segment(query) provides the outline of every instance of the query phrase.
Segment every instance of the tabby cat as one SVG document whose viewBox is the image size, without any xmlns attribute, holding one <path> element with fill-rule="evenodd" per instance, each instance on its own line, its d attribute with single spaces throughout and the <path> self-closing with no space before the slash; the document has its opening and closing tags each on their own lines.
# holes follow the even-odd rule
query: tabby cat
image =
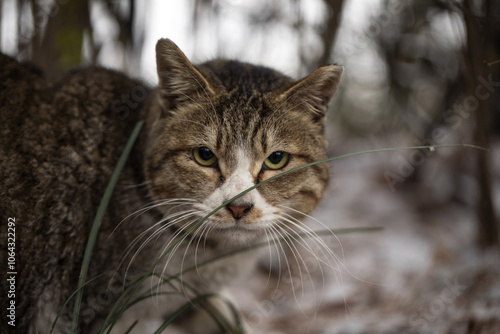
<svg viewBox="0 0 500 334">
<path fill-rule="evenodd" d="M 0 56 L 0 173 L 1 257 L 2 333 L 47 333 L 64 303 L 76 289 L 84 252 L 96 211 L 117 161 L 136 123 L 142 119 L 144 125 L 127 161 L 104 217 L 92 256 L 88 278 L 95 278 L 85 286 L 79 322 L 79 333 L 96 333 L 124 289 L 151 269 L 152 273 L 135 295 L 153 295 L 136 304 L 123 314 L 114 326 L 113 333 L 124 333 L 133 325 L 132 333 L 151 333 L 191 299 L 193 307 L 174 322 L 174 327 L 189 333 L 216 333 L 220 327 L 211 317 L 231 314 L 224 301 L 213 294 L 251 270 L 260 255 L 259 251 L 244 252 L 203 265 L 208 260 L 258 242 L 303 230 L 300 220 L 319 203 L 329 177 L 328 165 L 320 164 L 294 172 L 267 183 L 232 201 L 199 225 L 200 219 L 246 189 L 277 174 L 325 157 L 324 123 L 328 106 L 338 87 L 343 68 L 335 65 L 324 66 L 299 82 L 268 68 L 220 58 L 194 66 L 171 40 L 161 38 L 156 47 L 159 87 L 152 89 L 115 71 L 98 68 L 77 69 L 54 83 L 47 82 L 39 72 L 4 55 Z M 69 333 L 73 309 L 71 300 L 58 320 L 53 333 Z M 211 294 L 204 312 L 192 297 Z M 7 222 L 15 229 L 15 241 L 7 238 Z M 4 317 L 13 300 L 15 304 L 15 317 Z M 6 261 L 15 252 L 14 268 L 8 271 Z M 6 298 L 13 287 L 16 296 Z"/>
</svg>

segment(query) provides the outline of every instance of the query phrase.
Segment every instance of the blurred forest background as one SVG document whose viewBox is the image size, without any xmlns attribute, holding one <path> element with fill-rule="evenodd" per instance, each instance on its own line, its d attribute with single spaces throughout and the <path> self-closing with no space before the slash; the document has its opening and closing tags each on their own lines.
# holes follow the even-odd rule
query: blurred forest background
<svg viewBox="0 0 500 334">
<path fill-rule="evenodd" d="M 335 101 L 335 112 L 330 118 L 337 135 L 367 138 L 385 138 L 391 142 L 408 145 L 433 145 L 447 143 L 467 143 L 487 147 L 500 136 L 500 97 L 498 93 L 500 78 L 500 2 L 490 0 L 403 0 L 286 0 L 244 2 L 236 0 L 146 1 L 124 0 L 0 0 L 1 50 L 40 68 L 47 77 L 54 78 L 82 64 L 98 64 L 128 72 L 154 82 L 154 42 L 161 37 L 173 38 L 192 60 L 206 59 L 218 55 L 231 56 L 276 67 L 291 75 L 302 76 L 327 63 L 338 63 L 346 67 L 342 91 Z M 491 153 L 458 149 L 454 155 L 446 157 L 453 169 L 447 177 L 449 191 L 442 200 L 461 201 L 477 210 L 480 243 L 485 246 L 499 243 L 498 220 L 493 199 Z M 410 158 L 400 159 L 395 171 L 388 171 L 384 176 L 391 189 L 417 183 L 425 177 L 420 171 L 424 161 L 423 155 L 414 155 Z M 162 15 L 172 23 L 162 31 Z M 462 185 L 463 181 L 475 183 L 472 189 Z M 146 36 L 150 42 L 145 46 Z"/>
<path fill-rule="evenodd" d="M 428 228 L 426 212 L 443 212 L 447 207 L 470 213 L 472 247 L 486 252 L 499 247 L 500 176 L 500 2 L 492 0 L 262 0 L 254 1 L 232 0 L 146 1 L 126 0 L 0 0 L 0 50 L 41 69 L 50 80 L 75 67 L 96 64 L 125 71 L 152 84 L 156 83 L 154 45 L 161 36 L 173 39 L 192 61 L 201 61 L 217 56 L 233 57 L 274 67 L 292 76 L 301 77 L 323 64 L 336 63 L 345 66 L 343 82 L 328 119 L 331 155 L 383 147 L 452 144 L 472 144 L 491 149 L 487 152 L 468 148 L 402 151 L 387 155 L 370 155 L 374 185 L 393 196 L 403 198 L 419 217 L 419 223 Z M 333 186 L 332 201 L 339 195 Z M 338 170 L 335 177 L 345 177 Z"/>
</svg>

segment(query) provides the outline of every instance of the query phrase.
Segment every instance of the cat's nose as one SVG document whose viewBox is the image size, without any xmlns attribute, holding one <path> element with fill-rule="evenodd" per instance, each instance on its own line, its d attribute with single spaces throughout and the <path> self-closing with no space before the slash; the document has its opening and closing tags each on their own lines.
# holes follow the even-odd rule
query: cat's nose
<svg viewBox="0 0 500 334">
<path fill-rule="evenodd" d="M 249 203 L 245 203 L 241 205 L 234 205 L 235 204 L 231 203 L 226 206 L 226 207 L 231 213 L 234 219 L 240 219 L 250 212 L 253 207 L 253 204 Z"/>
</svg>

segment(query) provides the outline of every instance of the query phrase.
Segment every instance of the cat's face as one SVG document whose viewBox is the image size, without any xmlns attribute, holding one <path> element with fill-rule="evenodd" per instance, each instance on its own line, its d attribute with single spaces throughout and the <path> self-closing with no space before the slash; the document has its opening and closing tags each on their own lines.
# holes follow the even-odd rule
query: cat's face
<svg viewBox="0 0 500 334">
<path fill-rule="evenodd" d="M 336 91 L 342 70 L 341 66 L 330 66 L 321 68 L 308 77 L 298 82 L 269 69 L 231 61 L 216 60 L 194 67 L 170 40 L 160 40 L 157 46 L 157 55 L 160 86 L 158 97 L 161 109 L 150 123 L 150 137 L 145 164 L 146 177 L 151 197 L 166 204 L 159 206 L 170 221 L 187 228 L 225 202 L 254 185 L 282 172 L 304 164 L 325 158 L 325 142 L 323 125 L 327 106 Z M 266 233 L 272 236 L 291 232 L 302 213 L 310 213 L 320 200 L 328 180 L 328 165 L 321 164 L 285 175 L 245 194 L 215 213 L 197 229 L 200 236 L 206 235 L 231 243 L 239 243 L 252 240 Z"/>
</svg>

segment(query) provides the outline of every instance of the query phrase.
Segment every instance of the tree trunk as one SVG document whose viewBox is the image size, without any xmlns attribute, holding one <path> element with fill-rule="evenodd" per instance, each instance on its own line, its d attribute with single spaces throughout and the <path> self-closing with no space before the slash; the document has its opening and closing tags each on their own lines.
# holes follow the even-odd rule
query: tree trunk
<svg viewBox="0 0 500 334">
<path fill-rule="evenodd" d="M 475 13 L 473 0 L 467 0 L 464 5 L 463 12 L 466 27 L 467 37 L 467 44 L 465 52 L 465 56 L 466 74 L 469 96 L 473 96 L 478 103 L 478 107 L 474 114 L 475 120 L 475 124 L 474 137 L 477 145 L 490 149 L 489 138 L 489 123 L 492 106 L 492 99 L 491 94 L 486 98 L 481 98 L 477 92 L 477 87 L 481 84 L 479 79 L 487 80 L 491 74 L 487 70 L 488 45 L 495 44 L 496 41 L 491 40 L 491 31 L 488 26 L 491 21 L 489 6 L 489 1 L 484 1 L 482 10 L 485 16 L 480 16 Z M 500 245 L 500 240 L 498 222 L 494 209 L 492 194 L 491 160 L 489 152 L 475 151 L 477 162 L 477 182 L 479 189 L 477 207 L 478 229 L 478 242 L 481 247 L 485 248 L 497 245 Z M 484 27 L 483 32 L 479 27 Z"/>
<path fill-rule="evenodd" d="M 73 0 L 62 4 L 56 3 L 51 9 L 47 6 L 37 6 L 38 2 L 33 0 L 32 7 L 34 18 L 35 29 L 31 44 L 32 50 L 32 61 L 37 66 L 49 77 L 59 76 L 68 70 L 77 66 L 81 63 L 84 33 L 91 30 L 90 25 L 89 4 L 87 0 Z M 42 29 L 40 17 L 47 16 L 47 23 Z"/>
<path fill-rule="evenodd" d="M 331 56 L 335 42 L 337 32 L 340 22 L 342 10 L 344 2 L 343 0 L 325 0 L 325 3 L 328 9 L 329 13 L 329 17 L 327 21 L 321 36 L 323 43 L 323 53 L 319 59 L 316 67 L 323 66 L 331 62 Z"/>
</svg>

